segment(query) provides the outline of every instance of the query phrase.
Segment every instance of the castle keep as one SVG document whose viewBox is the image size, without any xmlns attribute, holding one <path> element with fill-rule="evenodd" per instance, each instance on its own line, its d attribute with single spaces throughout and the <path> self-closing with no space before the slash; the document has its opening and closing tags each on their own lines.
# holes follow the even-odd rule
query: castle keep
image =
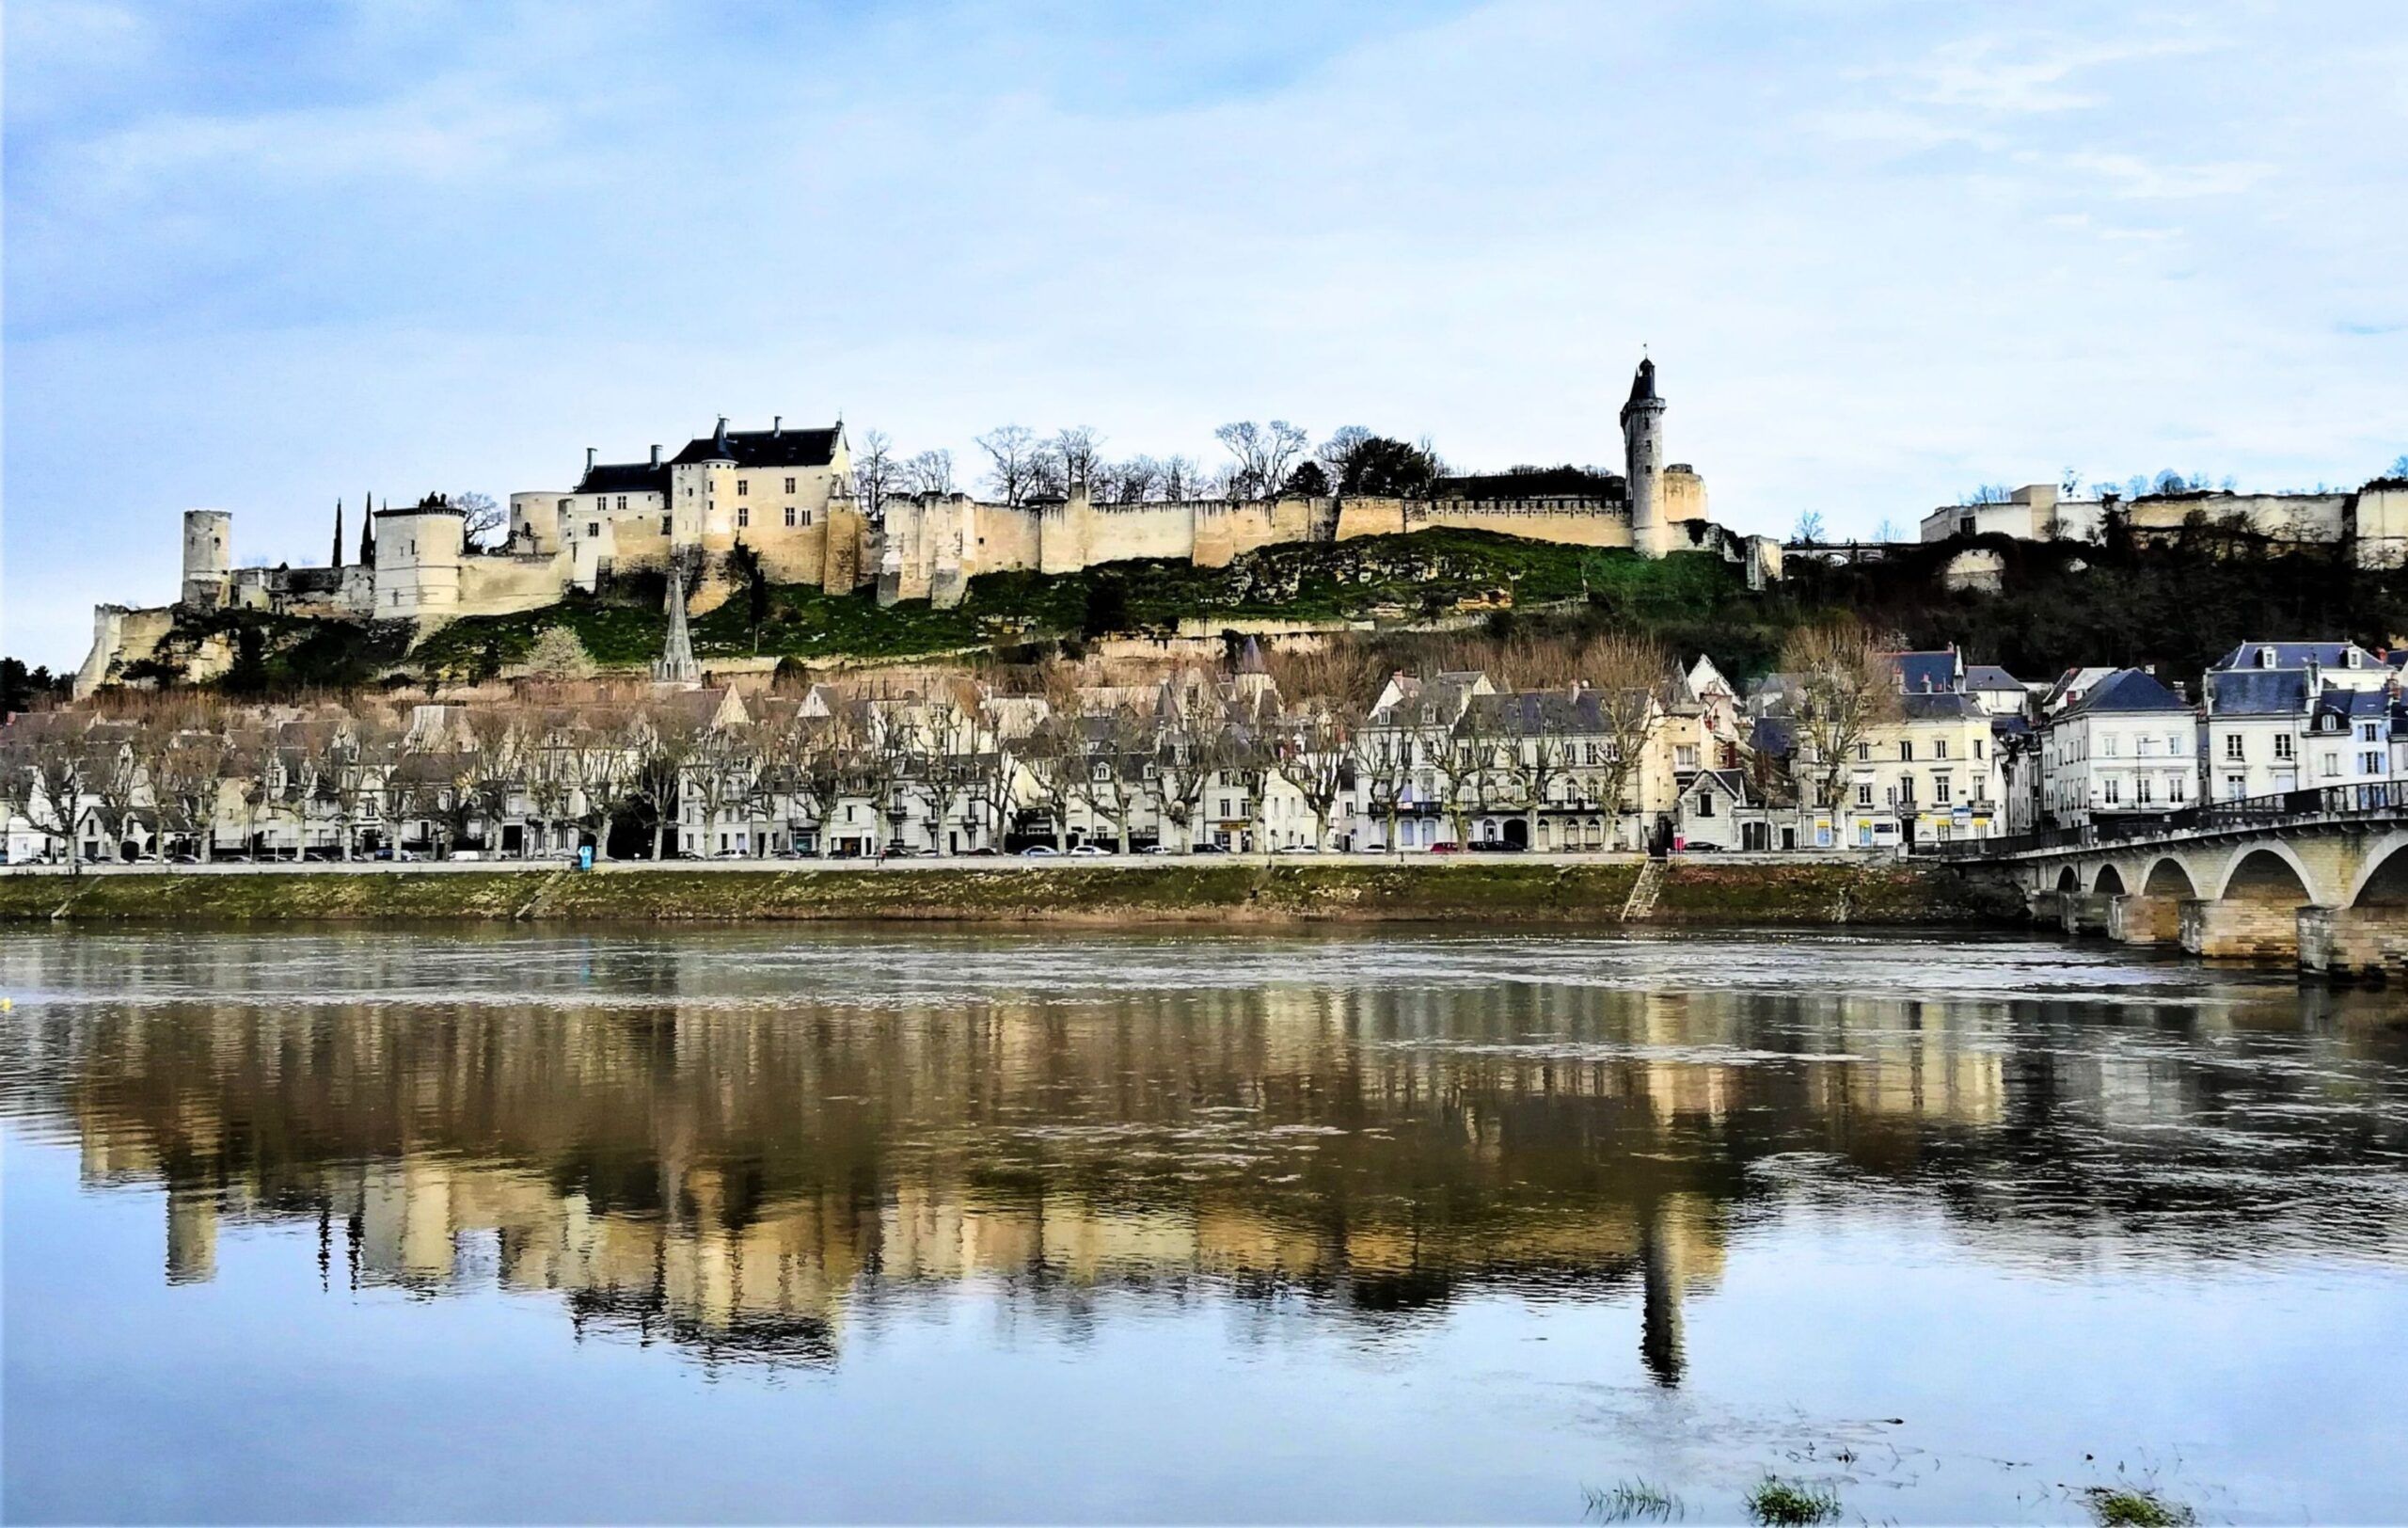
<svg viewBox="0 0 2408 1528">
<path fill-rule="evenodd" d="M 1704 482 L 1687 463 L 1664 463 L 1663 414 L 1653 361 L 1641 360 L 1621 414 L 1624 472 L 1564 469 L 1438 479 L 1424 499 L 1316 496 L 1100 502 L 1076 480 L 1064 497 L 995 503 L 959 493 L 890 496 L 872 507 L 859 500 L 844 427 L 730 431 L 725 420 L 666 460 L 657 445 L 642 462 L 602 463 L 592 449 L 574 486 L 512 492 L 505 537 L 492 549 L 469 544 L 463 511 L 439 496 L 369 515 L 356 562 L 345 563 L 340 505 L 329 566 L 234 567 L 231 514 L 212 508 L 185 511 L 180 605 L 188 610 L 251 609 L 306 617 L 428 623 L 538 609 L 626 573 L 701 569 L 691 605 L 705 611 L 727 597 L 739 547 L 775 581 L 953 606 L 978 575 L 1022 569 L 1059 575 L 1129 559 L 1173 559 L 1215 567 L 1257 548 L 1452 527 L 1659 556 L 1677 550 L 1709 551 L 1744 566 L 1752 583 L 1780 576 L 1782 549 L 1774 538 L 1738 536 L 1708 519 Z M 78 692 L 103 685 L 151 653 L 173 623 L 174 608 L 100 607 Z"/>
</svg>

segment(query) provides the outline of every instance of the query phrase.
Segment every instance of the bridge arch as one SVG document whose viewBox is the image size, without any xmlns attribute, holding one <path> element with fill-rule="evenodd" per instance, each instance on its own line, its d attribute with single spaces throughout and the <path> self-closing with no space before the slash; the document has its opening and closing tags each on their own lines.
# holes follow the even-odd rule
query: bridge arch
<svg viewBox="0 0 2408 1528">
<path fill-rule="evenodd" d="M 2178 856 L 2166 855 L 2155 861 L 2147 871 L 2142 887 L 2143 895 L 2178 899 L 2195 899 L 2199 895 L 2196 884 L 2188 867 Z"/>
<path fill-rule="evenodd" d="M 2102 863 L 2097 870 L 2092 888 L 2097 895 L 2124 895 L 2128 891 L 2123 876 L 2113 863 Z"/>
<path fill-rule="evenodd" d="M 2368 845 L 2357 882 L 2346 905 L 2356 907 L 2388 907 L 2408 906 L 2408 834 L 2393 834 Z"/>
<path fill-rule="evenodd" d="M 2079 875 L 2073 864 L 2067 864 L 2061 868 L 2054 888 L 2061 892 L 2079 892 L 2081 885 Z"/>
<path fill-rule="evenodd" d="M 2313 901 L 2310 875 L 2288 845 L 2278 841 L 2255 844 L 2237 852 L 2230 863 L 2218 897 L 2223 899 L 2277 902 L 2297 905 Z"/>
</svg>

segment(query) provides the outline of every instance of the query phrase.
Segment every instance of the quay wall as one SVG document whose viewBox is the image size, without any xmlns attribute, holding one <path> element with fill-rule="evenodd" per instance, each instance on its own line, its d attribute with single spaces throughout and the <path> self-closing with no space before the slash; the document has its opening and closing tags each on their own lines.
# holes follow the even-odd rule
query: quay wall
<svg viewBox="0 0 2408 1528">
<path fill-rule="evenodd" d="M 0 877 L 0 923 L 77 924 L 166 921 L 250 925 L 421 921 L 705 922 L 880 920 L 1136 925 L 1169 922 L 1248 924 L 1432 922 L 1483 928 L 1520 924 L 1616 930 L 1640 865 L 1635 856 L 1572 860 L 1296 863 L 1239 860 L 1158 865 L 913 864 L 911 868 L 607 867 L 584 873 L 557 867 L 478 868 L 113 871 Z M 1647 923 L 1706 926 L 1957 925 L 2003 923 L 2016 910 L 2013 897 L 1943 867 L 1889 863 L 1767 861 L 1673 864 Z"/>
</svg>

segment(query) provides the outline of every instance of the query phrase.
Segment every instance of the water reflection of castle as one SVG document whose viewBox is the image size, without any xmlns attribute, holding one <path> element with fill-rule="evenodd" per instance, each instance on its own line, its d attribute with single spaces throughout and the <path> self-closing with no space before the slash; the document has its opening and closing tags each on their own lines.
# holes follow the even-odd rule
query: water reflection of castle
<svg viewBox="0 0 2408 1528">
<path fill-rule="evenodd" d="M 1247 1297 L 1297 1293 L 1333 1319 L 1393 1321 L 1484 1287 L 1639 1293 L 1643 1354 L 1660 1379 L 1680 1373 L 1680 1304 L 1719 1277 L 1731 1218 L 1753 1197 L 1749 1159 L 1811 1137 L 1877 1160 L 1912 1158 L 1932 1131 L 1988 1126 L 2003 1106 L 2001 1051 L 1921 1023 L 1906 1001 L 1816 1020 L 1796 1000 L 1562 989 L 1235 988 L 1129 993 L 1108 1003 L 1037 998 L 886 1010 L 657 1006 L 150 1006 L 87 1019 L 71 1054 L 44 1058 L 49 1106 L 76 1118 L 87 1181 L 165 1183 L 170 1279 L 212 1278 L 219 1220 L 318 1221 L 329 1278 L 437 1292 L 480 1281 L 562 1294 L 578 1319 L 627 1325 L 719 1353 L 810 1360 L 833 1355 L 849 1322 L 963 1280 L 1069 1314 L 1104 1293 L 1180 1292 L 1200 1281 Z M 1817 1049 L 1854 1058 L 1768 1065 L 1747 1050 L 1772 1005 L 1784 1027 L 1832 1031 Z"/>
</svg>

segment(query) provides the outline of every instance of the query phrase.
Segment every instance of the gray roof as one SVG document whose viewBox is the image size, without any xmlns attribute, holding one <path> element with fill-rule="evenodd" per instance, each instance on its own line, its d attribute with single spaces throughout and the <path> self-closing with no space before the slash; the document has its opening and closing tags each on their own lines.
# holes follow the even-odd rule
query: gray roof
<svg viewBox="0 0 2408 1528">
<path fill-rule="evenodd" d="M 1966 687 L 1970 690 L 2021 690 L 2026 688 L 2021 681 L 1999 665 L 1968 665 L 1965 677 Z"/>
<path fill-rule="evenodd" d="M 2212 669 L 2205 676 L 2203 688 L 2210 714 L 2237 716 L 2298 714 L 2306 708 L 2308 693 L 2305 668 L 2242 669 Z"/>
<path fill-rule="evenodd" d="M 2275 641 L 2243 643 L 2211 664 L 2211 671 L 2259 670 L 2258 655 L 2263 648 L 2273 650 L 2273 662 L 2263 667 L 2273 669 L 2304 669 L 2311 662 L 2329 668 L 2349 667 L 2348 653 L 2359 653 L 2358 666 L 2370 669 L 2381 661 L 2353 642 L 2329 642 Z"/>
<path fill-rule="evenodd" d="M 2136 669 L 2121 669 L 2094 685 L 2081 699 L 2067 707 L 2064 715 L 2100 713 L 2189 712 L 2189 705 L 2149 673 Z"/>
</svg>

